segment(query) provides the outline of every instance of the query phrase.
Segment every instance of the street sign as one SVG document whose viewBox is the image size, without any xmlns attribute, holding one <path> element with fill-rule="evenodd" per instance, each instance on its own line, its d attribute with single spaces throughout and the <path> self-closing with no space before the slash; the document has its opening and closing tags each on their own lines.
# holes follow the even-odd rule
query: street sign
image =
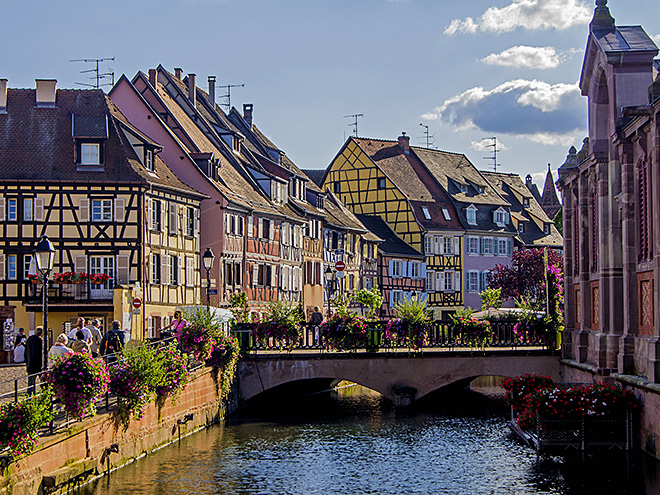
<svg viewBox="0 0 660 495">
<path fill-rule="evenodd" d="M 335 269 L 339 272 L 343 271 L 345 268 L 345 263 L 342 261 L 337 261 L 335 264 Z"/>
<path fill-rule="evenodd" d="M 344 255 L 345 253 L 344 249 L 335 249 L 335 254 L 338 255 Z"/>
<path fill-rule="evenodd" d="M 137 309 L 141 308 L 142 302 L 139 298 L 135 298 L 132 303 L 134 308 Z"/>
<path fill-rule="evenodd" d="M 345 272 L 341 271 L 337 271 L 336 273 L 336 277 L 340 278 L 340 279 L 344 277 L 345 276 Z"/>
<path fill-rule="evenodd" d="M 140 308 L 133 308 L 133 315 L 140 315 Z"/>
<path fill-rule="evenodd" d="M 207 291 L 208 294 L 211 295 L 217 295 L 217 288 L 209 288 Z"/>
</svg>

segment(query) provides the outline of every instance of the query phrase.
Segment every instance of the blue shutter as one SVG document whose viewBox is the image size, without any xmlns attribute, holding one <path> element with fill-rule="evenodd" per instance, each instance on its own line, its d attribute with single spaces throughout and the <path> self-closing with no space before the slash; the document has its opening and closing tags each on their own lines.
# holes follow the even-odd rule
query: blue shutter
<svg viewBox="0 0 660 495">
<path fill-rule="evenodd" d="M 507 239 L 507 255 L 512 255 L 512 239 Z"/>
<path fill-rule="evenodd" d="M 479 252 L 480 254 L 484 254 L 485 250 L 485 239 L 482 237 L 480 237 L 479 240 Z"/>
<path fill-rule="evenodd" d="M 425 281 L 426 277 L 426 263 L 422 262 L 421 264 L 420 273 L 420 278 L 424 279 Z"/>
<path fill-rule="evenodd" d="M 498 255 L 499 254 L 498 249 L 499 251 L 499 240 L 498 238 L 494 238 L 493 241 L 493 253 L 494 255 Z"/>
<path fill-rule="evenodd" d="M 479 273 L 479 291 L 482 292 L 487 289 L 486 288 L 486 282 L 487 272 L 484 271 Z"/>
<path fill-rule="evenodd" d="M 389 305 L 390 309 L 393 308 L 394 305 L 393 304 L 394 295 L 393 291 L 390 291 L 389 294 Z"/>
</svg>

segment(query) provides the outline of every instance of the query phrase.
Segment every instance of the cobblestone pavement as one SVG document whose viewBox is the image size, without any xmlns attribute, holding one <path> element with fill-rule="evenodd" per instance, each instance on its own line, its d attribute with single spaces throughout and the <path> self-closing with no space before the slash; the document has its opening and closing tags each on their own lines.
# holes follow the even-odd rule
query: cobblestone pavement
<svg viewBox="0 0 660 495">
<path fill-rule="evenodd" d="M 18 383 L 19 389 L 27 387 L 27 374 L 25 364 L 20 364 L 13 365 L 0 365 L 0 396 L 14 391 L 14 386 L 13 379 L 22 378 Z"/>
</svg>

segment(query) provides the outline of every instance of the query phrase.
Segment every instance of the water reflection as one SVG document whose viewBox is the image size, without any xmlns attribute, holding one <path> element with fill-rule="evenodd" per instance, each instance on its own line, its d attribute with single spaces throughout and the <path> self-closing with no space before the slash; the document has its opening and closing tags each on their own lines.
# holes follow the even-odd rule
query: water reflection
<svg viewBox="0 0 660 495">
<path fill-rule="evenodd" d="M 534 451 L 522 445 L 509 435 L 506 424 L 506 411 L 501 403 L 467 392 L 436 398 L 414 411 L 397 411 L 380 395 L 355 387 L 345 387 L 338 392 L 308 395 L 304 399 L 254 404 L 252 409 L 221 426 L 217 426 L 183 439 L 180 443 L 167 447 L 78 491 L 79 494 L 169 494 L 186 493 L 209 494 L 454 494 L 558 494 L 597 495 L 660 494 L 657 482 L 657 463 L 641 456 L 629 461 L 622 454 L 604 458 L 582 457 L 578 454 L 556 457 L 545 456 L 538 459 Z"/>
</svg>

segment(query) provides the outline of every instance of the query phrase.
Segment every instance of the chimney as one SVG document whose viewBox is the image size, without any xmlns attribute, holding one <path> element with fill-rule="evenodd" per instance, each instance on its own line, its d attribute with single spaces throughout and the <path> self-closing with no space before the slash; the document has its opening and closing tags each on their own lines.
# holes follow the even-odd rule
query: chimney
<svg viewBox="0 0 660 495">
<path fill-rule="evenodd" d="M 189 95 L 189 99 L 193 106 L 194 107 L 196 107 L 196 74 L 192 73 L 188 75 L 188 80 L 187 80 Z"/>
<path fill-rule="evenodd" d="M 7 101 L 7 79 L 0 79 L 0 114 L 2 113 L 6 113 Z"/>
<path fill-rule="evenodd" d="M 149 69 L 148 73 L 149 75 L 149 81 L 152 87 L 155 88 L 156 88 L 156 70 L 154 69 Z"/>
<path fill-rule="evenodd" d="M 405 135 L 407 134 L 404 132 L 402 132 L 402 135 L 398 137 L 398 143 L 399 145 L 403 150 L 405 154 L 409 154 L 410 150 L 409 143 L 410 137 Z"/>
<path fill-rule="evenodd" d="M 36 79 L 36 106 L 41 107 L 54 108 L 56 100 L 56 79 Z"/>
<path fill-rule="evenodd" d="M 532 178 L 531 174 L 528 174 L 525 179 L 525 184 L 528 189 L 531 190 L 532 186 Z"/>
<path fill-rule="evenodd" d="M 175 73 L 175 77 L 179 79 L 180 81 L 182 78 L 182 68 L 176 68 L 174 69 Z"/>
<path fill-rule="evenodd" d="M 215 94 L 216 84 L 216 76 L 208 76 L 208 95 L 209 101 L 212 107 L 215 108 L 215 102 L 216 98 Z"/>
<path fill-rule="evenodd" d="M 253 104 L 249 103 L 250 104 L 244 104 L 243 107 L 243 118 L 250 128 L 252 128 L 253 116 Z"/>
</svg>

